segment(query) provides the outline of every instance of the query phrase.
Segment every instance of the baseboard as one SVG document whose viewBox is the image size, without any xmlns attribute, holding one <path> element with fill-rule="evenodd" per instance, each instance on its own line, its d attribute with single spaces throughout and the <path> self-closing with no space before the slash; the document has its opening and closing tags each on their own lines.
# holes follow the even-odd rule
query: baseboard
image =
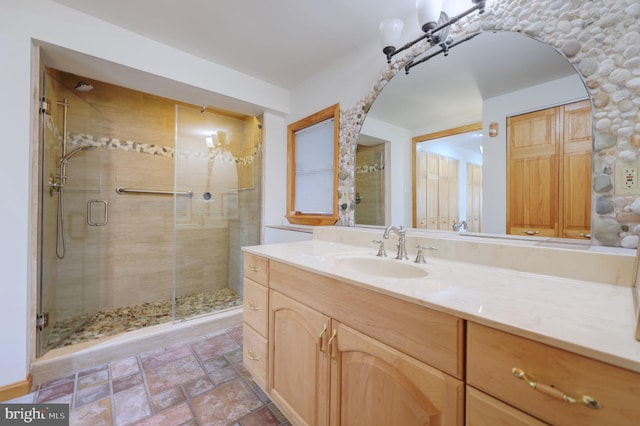
<svg viewBox="0 0 640 426">
<path fill-rule="evenodd" d="M 32 381 L 32 376 L 30 373 L 25 380 L 11 384 L 0 387 L 0 402 L 2 402 L 26 395 L 30 392 Z"/>
</svg>

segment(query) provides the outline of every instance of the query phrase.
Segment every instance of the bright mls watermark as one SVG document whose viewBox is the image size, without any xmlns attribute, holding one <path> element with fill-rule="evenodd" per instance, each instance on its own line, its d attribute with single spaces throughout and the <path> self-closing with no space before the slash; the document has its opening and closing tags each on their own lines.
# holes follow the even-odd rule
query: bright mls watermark
<svg viewBox="0 0 640 426">
<path fill-rule="evenodd" d="M 0 404 L 0 426 L 11 425 L 28 425 L 51 426 L 69 426 L 69 404 Z"/>
</svg>

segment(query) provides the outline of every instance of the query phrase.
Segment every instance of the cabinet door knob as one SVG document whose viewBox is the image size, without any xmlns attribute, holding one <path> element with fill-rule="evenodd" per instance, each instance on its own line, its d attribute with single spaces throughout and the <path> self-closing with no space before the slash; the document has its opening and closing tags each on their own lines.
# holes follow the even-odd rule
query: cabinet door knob
<svg viewBox="0 0 640 426">
<path fill-rule="evenodd" d="M 250 310 L 255 311 L 261 310 L 260 309 L 260 308 L 255 306 L 251 300 L 248 301 L 248 306 Z"/>
<path fill-rule="evenodd" d="M 574 404 L 577 403 L 584 403 L 588 408 L 597 409 L 601 408 L 601 404 L 596 399 L 586 395 L 576 398 L 574 398 L 555 388 L 549 385 L 532 381 L 522 369 L 515 367 L 511 371 L 515 377 L 524 381 L 533 389 L 553 398 L 561 400 L 565 402 Z"/>
<path fill-rule="evenodd" d="M 248 352 L 248 358 L 251 360 L 256 361 L 260 361 L 260 357 L 253 352 L 253 351 L 249 349 Z"/>
<path fill-rule="evenodd" d="M 255 272 L 260 272 L 262 267 L 256 266 L 249 264 L 248 267 L 250 271 Z"/>
</svg>

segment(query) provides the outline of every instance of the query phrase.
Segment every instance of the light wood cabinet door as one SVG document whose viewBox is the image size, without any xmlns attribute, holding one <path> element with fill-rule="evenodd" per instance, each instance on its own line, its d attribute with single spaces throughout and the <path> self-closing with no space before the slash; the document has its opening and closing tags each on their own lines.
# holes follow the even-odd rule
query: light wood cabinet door
<svg viewBox="0 0 640 426">
<path fill-rule="evenodd" d="M 269 377 L 269 395 L 291 422 L 296 425 L 327 425 L 329 409 L 329 362 L 326 353 L 328 338 L 326 333 L 330 326 L 328 317 L 275 291 L 270 291 L 270 309 L 269 358 L 270 362 Z"/>
<path fill-rule="evenodd" d="M 416 360 L 349 327 L 334 321 L 332 327 L 337 333 L 330 346 L 331 370 L 331 424 L 344 426 L 431 425 L 453 426 L 463 424 L 463 410 L 464 386 L 462 382 L 438 370 Z"/>
</svg>

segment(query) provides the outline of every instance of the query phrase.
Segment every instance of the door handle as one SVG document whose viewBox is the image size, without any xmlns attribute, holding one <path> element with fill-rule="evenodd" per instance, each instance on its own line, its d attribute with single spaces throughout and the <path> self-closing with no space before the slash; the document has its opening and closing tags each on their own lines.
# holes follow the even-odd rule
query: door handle
<svg viewBox="0 0 640 426">
<path fill-rule="evenodd" d="M 87 202 L 87 224 L 90 226 L 102 226 L 107 225 L 108 221 L 108 205 L 106 200 L 100 200 L 92 199 Z M 102 222 L 94 222 L 92 217 L 93 213 L 93 206 L 97 204 L 103 204 L 103 218 L 104 218 Z"/>
</svg>

